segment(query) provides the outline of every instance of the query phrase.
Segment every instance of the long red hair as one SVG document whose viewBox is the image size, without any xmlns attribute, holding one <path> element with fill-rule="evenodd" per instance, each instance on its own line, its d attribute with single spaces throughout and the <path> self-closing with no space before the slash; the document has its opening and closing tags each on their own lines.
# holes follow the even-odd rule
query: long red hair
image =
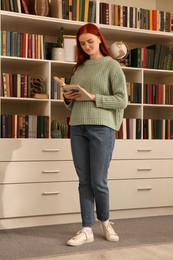
<svg viewBox="0 0 173 260">
<path fill-rule="evenodd" d="M 91 23 L 88 23 L 79 28 L 79 29 L 76 36 L 77 43 L 76 58 L 76 64 L 73 69 L 72 74 L 75 72 L 78 67 L 79 66 L 84 62 L 90 58 L 89 55 L 86 54 L 81 47 L 79 40 L 80 35 L 87 33 L 89 33 L 95 35 L 99 37 L 101 41 L 100 46 L 100 50 L 104 57 L 105 56 L 109 56 L 113 58 L 109 50 L 105 39 L 102 33 L 97 26 Z"/>
</svg>

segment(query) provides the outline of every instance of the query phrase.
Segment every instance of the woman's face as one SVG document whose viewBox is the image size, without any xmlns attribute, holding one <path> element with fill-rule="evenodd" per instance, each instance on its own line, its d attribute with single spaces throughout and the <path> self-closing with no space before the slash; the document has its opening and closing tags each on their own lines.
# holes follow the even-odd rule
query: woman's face
<svg viewBox="0 0 173 260">
<path fill-rule="evenodd" d="M 99 37 L 93 34 L 88 33 L 84 33 L 79 36 L 79 40 L 81 47 L 86 54 L 90 56 L 90 59 L 96 59 L 102 56 L 103 56 L 100 51 L 100 45 L 101 41 Z"/>
</svg>

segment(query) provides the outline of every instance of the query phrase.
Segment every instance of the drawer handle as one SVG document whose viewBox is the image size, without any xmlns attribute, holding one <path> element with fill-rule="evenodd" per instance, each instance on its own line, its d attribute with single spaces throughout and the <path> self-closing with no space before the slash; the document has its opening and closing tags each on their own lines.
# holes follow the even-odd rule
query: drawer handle
<svg viewBox="0 0 173 260">
<path fill-rule="evenodd" d="M 141 191 L 148 191 L 152 190 L 152 187 L 146 187 L 144 188 L 139 188 L 136 190 Z"/>
<path fill-rule="evenodd" d="M 151 149 L 137 149 L 138 152 L 151 152 L 153 150 Z"/>
<path fill-rule="evenodd" d="M 60 150 L 61 149 L 53 148 L 46 148 L 42 150 L 44 151 L 42 152 L 59 152 Z"/>
<path fill-rule="evenodd" d="M 55 173 L 59 173 L 61 171 L 59 170 L 43 170 L 42 173 L 44 174 Z"/>
<path fill-rule="evenodd" d="M 50 192 L 43 192 L 42 195 L 57 195 L 61 193 L 58 191 L 52 191 Z"/>
<path fill-rule="evenodd" d="M 151 171 L 153 169 L 151 168 L 138 168 L 137 171 Z"/>
</svg>

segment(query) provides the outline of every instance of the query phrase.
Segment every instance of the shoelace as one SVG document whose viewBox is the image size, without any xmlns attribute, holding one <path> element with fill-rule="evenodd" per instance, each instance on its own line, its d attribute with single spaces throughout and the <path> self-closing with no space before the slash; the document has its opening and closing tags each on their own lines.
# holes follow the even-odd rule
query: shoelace
<svg viewBox="0 0 173 260">
<path fill-rule="evenodd" d="M 84 233 L 86 237 L 86 234 L 84 230 L 79 230 L 81 231 L 77 232 L 76 236 L 73 237 L 73 240 L 76 240 L 79 239 Z"/>
<path fill-rule="evenodd" d="M 106 227 L 109 233 L 112 234 L 116 234 L 112 226 L 113 224 L 114 226 L 114 222 L 109 222 L 107 226 Z"/>
</svg>

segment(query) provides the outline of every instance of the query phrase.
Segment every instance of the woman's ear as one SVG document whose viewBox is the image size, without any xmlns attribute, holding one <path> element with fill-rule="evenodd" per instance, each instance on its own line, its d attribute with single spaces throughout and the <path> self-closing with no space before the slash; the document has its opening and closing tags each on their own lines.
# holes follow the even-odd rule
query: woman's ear
<svg viewBox="0 0 173 260">
<path fill-rule="evenodd" d="M 100 43 L 102 42 L 100 38 L 100 36 L 98 36 L 99 40 L 99 44 Z"/>
</svg>

